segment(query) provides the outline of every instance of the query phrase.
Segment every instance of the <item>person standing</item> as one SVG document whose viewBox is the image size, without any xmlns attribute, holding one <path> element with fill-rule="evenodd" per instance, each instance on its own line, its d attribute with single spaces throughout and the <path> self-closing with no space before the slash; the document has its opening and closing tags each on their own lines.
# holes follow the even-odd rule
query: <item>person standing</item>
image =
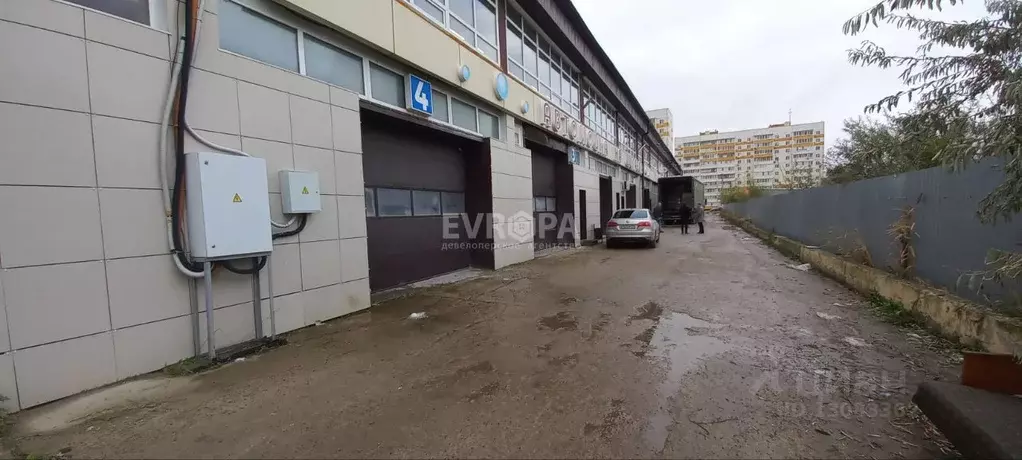
<svg viewBox="0 0 1022 460">
<path fill-rule="evenodd" d="M 683 203 L 680 210 L 680 214 L 681 226 L 682 234 L 688 234 L 689 226 L 692 216 L 692 209 L 686 204 L 688 203 Z"/>
<path fill-rule="evenodd" d="M 652 211 L 653 218 L 660 224 L 662 225 L 663 222 L 662 217 L 663 212 L 662 211 L 662 206 L 658 201 L 654 207 Z"/>
<path fill-rule="evenodd" d="M 696 203 L 696 207 L 693 214 L 694 216 L 694 220 L 698 225 L 698 233 L 703 235 L 704 231 L 704 204 L 700 203 Z"/>
</svg>

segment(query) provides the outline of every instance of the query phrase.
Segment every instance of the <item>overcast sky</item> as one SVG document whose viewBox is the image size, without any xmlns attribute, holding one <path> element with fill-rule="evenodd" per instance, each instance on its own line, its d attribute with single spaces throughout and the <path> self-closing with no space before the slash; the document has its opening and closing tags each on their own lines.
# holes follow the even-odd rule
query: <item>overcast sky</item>
<svg viewBox="0 0 1022 460">
<path fill-rule="evenodd" d="M 841 34 L 844 21 L 876 3 L 872 0 L 572 0 L 645 109 L 668 107 L 673 113 L 675 137 L 691 135 L 707 129 L 732 130 L 762 127 L 787 120 L 790 108 L 793 123 L 825 121 L 828 149 L 842 134 L 842 120 L 860 115 L 864 106 L 900 89 L 899 70 L 855 67 L 848 63 L 846 50 L 868 38 L 891 51 L 912 53 L 920 42 L 915 34 L 885 25 L 854 37 Z M 984 14 L 983 0 L 967 0 L 965 5 L 948 6 L 936 16 L 946 20 L 978 18 Z"/>
</svg>

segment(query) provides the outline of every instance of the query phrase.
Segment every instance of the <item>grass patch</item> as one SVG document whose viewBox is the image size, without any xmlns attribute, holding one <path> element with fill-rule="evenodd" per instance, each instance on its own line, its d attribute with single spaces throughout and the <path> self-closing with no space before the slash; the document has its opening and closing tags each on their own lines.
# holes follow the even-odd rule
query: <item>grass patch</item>
<svg viewBox="0 0 1022 460">
<path fill-rule="evenodd" d="M 10 416 L 9 412 L 4 408 L 0 406 L 0 438 L 5 437 L 9 432 L 10 427 L 11 423 Z M 9 398 L 1 394 L 0 395 L 0 404 L 7 402 Z"/>
<path fill-rule="evenodd" d="M 888 299 L 873 291 L 868 297 L 869 309 L 877 316 L 885 321 L 900 327 L 922 327 L 923 323 L 922 319 L 918 314 L 907 309 L 899 302 Z"/>
<path fill-rule="evenodd" d="M 209 360 L 207 356 L 203 355 L 203 356 L 187 358 L 163 368 L 164 373 L 170 376 L 185 376 L 192 375 L 212 367 L 213 363 Z"/>
<path fill-rule="evenodd" d="M 885 298 L 874 291 L 867 298 L 869 310 L 877 317 L 906 331 L 921 334 L 928 337 L 924 341 L 926 346 L 931 349 L 949 352 L 973 351 L 980 352 L 987 351 L 981 346 L 963 343 L 955 337 L 947 336 L 940 332 L 927 327 L 924 317 L 919 313 L 906 309 L 902 303 Z"/>
</svg>

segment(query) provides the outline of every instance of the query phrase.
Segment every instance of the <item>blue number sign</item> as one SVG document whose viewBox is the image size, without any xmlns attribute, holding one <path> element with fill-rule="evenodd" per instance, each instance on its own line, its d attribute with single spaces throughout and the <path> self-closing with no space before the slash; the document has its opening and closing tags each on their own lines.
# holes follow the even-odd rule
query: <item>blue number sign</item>
<svg viewBox="0 0 1022 460">
<path fill-rule="evenodd" d="M 409 92 L 411 95 L 410 107 L 414 110 L 432 115 L 433 111 L 431 83 L 414 75 L 409 75 Z"/>
</svg>

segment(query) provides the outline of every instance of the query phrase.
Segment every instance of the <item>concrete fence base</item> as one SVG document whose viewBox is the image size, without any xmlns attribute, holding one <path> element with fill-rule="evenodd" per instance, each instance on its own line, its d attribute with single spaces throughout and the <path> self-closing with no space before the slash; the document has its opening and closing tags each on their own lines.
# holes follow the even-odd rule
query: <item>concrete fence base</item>
<svg viewBox="0 0 1022 460">
<path fill-rule="evenodd" d="M 759 238 L 789 256 L 810 264 L 815 269 L 863 294 L 875 293 L 887 299 L 898 302 L 907 309 L 918 313 L 926 319 L 930 326 L 942 334 L 956 339 L 962 344 L 982 347 L 993 353 L 1007 353 L 1022 357 L 1022 320 L 998 314 L 985 307 L 966 300 L 944 291 L 917 282 L 906 280 L 888 272 L 849 261 L 827 251 L 808 247 L 798 242 L 760 229 L 746 219 L 742 219 L 727 212 L 721 212 L 722 218 Z"/>
</svg>

